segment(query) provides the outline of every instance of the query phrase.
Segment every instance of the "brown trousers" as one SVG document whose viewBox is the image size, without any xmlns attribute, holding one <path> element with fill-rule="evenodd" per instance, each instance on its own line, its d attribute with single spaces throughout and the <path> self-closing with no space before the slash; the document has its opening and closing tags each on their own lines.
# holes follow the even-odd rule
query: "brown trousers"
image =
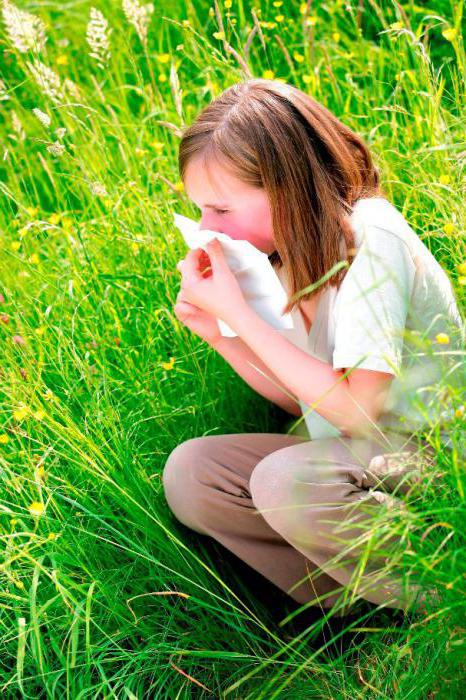
<svg viewBox="0 0 466 700">
<path fill-rule="evenodd" d="M 408 507 L 401 496 L 415 489 L 420 471 L 432 455 L 430 447 L 417 439 L 388 433 L 376 439 L 341 437 L 313 440 L 298 435 L 275 433 L 237 433 L 198 437 L 186 440 L 171 451 L 163 472 L 163 486 L 168 505 L 178 520 L 191 529 L 214 538 L 298 602 L 335 609 L 337 615 L 346 613 L 358 597 L 379 605 L 407 610 L 425 598 L 420 588 L 391 573 L 390 564 L 406 545 L 406 521 L 403 526 L 399 511 Z M 394 536 L 396 521 L 399 526 Z"/>
</svg>

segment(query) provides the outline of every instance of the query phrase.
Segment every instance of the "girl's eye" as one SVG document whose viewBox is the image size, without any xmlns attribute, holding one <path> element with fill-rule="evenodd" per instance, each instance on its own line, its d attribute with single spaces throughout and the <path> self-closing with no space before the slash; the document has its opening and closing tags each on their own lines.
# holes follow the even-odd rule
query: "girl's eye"
<svg viewBox="0 0 466 700">
<path fill-rule="evenodd" d="M 228 210 L 224 209 L 215 209 L 215 212 L 219 214 L 224 214 L 228 213 Z"/>
</svg>

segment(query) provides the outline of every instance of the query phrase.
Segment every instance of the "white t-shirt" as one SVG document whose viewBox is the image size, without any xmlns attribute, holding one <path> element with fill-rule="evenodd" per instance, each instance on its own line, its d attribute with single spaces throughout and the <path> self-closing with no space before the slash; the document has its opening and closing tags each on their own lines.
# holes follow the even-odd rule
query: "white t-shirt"
<svg viewBox="0 0 466 700">
<path fill-rule="evenodd" d="M 436 259 L 392 203 L 382 197 L 360 199 L 355 203 L 350 218 L 358 251 L 339 289 L 328 287 L 320 295 L 314 321 L 308 336 L 299 309 L 292 310 L 295 328 L 278 331 L 300 348 L 336 369 L 360 368 L 385 372 L 393 375 L 383 412 L 376 424 L 382 429 L 405 433 L 430 427 L 440 420 L 443 426 L 449 415 L 438 396 L 441 378 L 454 385 L 464 361 L 465 325 L 459 313 L 450 280 Z M 314 409 L 299 401 L 310 439 L 339 436 L 342 432 Z M 283 267 L 276 271 L 285 289 L 289 290 Z M 450 340 L 446 345 L 435 340 L 438 333 L 448 334 Z"/>
</svg>

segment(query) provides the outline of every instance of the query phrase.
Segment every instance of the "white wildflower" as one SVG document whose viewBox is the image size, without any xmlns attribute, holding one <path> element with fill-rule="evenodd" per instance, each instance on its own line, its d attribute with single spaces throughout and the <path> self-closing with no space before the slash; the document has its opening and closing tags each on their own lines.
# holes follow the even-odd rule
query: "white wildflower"
<svg viewBox="0 0 466 700">
<path fill-rule="evenodd" d="M 71 80 L 66 77 L 63 83 L 63 87 L 66 93 L 78 100 L 82 100 L 82 96 L 80 90 L 76 84 Z"/>
<path fill-rule="evenodd" d="M 54 143 L 48 146 L 47 147 L 47 151 L 48 151 L 54 155 L 59 156 L 61 156 L 65 150 L 65 147 L 57 141 L 54 142 Z"/>
<path fill-rule="evenodd" d="M 61 128 L 57 128 L 54 133 L 55 133 L 58 138 L 61 139 L 63 138 L 67 130 L 65 127 L 59 127 Z"/>
<path fill-rule="evenodd" d="M 7 94 L 6 89 L 6 85 L 3 80 L 0 79 L 0 101 L 5 101 L 10 99 L 10 96 Z"/>
<path fill-rule="evenodd" d="M 55 103 L 63 102 L 66 98 L 67 94 L 77 99 L 81 99 L 81 95 L 79 89 L 75 83 L 66 77 L 62 84 L 59 74 L 54 72 L 51 68 L 36 58 L 33 62 L 26 62 L 28 67 L 37 83 L 44 94 L 48 97 Z"/>
<path fill-rule="evenodd" d="M 147 44 L 147 34 L 151 16 L 154 10 L 154 5 L 149 3 L 142 5 L 136 0 L 123 0 L 122 5 L 123 10 L 128 20 L 135 28 L 140 39 L 143 44 Z"/>
<path fill-rule="evenodd" d="M 38 108 L 33 108 L 32 111 L 39 121 L 40 121 L 42 125 L 46 127 L 50 126 L 51 120 L 50 116 Z"/>
<path fill-rule="evenodd" d="M 50 98 L 53 102 L 58 103 L 65 98 L 64 90 L 61 84 L 60 77 L 50 68 L 41 61 L 36 59 L 33 63 L 27 61 L 27 65 L 37 83 L 45 95 Z"/>
<path fill-rule="evenodd" d="M 17 111 L 12 110 L 11 112 L 12 126 L 14 131 L 17 135 L 20 141 L 26 139 L 26 135 L 21 122 L 16 112 Z"/>
<path fill-rule="evenodd" d="M 108 63 L 110 56 L 110 48 L 109 39 L 112 29 L 108 29 L 108 22 L 102 13 L 94 7 L 90 7 L 90 20 L 87 27 L 86 39 L 91 49 L 90 56 L 96 60 L 98 66 L 103 70 Z"/>
<path fill-rule="evenodd" d="M 103 196 L 107 197 L 109 196 L 107 191 L 104 185 L 97 181 L 96 181 L 89 183 L 90 189 L 93 195 L 99 196 Z"/>
<path fill-rule="evenodd" d="M 20 52 L 25 53 L 29 51 L 33 51 L 40 52 L 44 47 L 47 40 L 45 32 L 45 24 L 41 19 L 23 10 L 21 10 L 8 0 L 3 0 L 3 17 L 7 33 L 11 42 Z"/>
<path fill-rule="evenodd" d="M 70 43 L 69 39 L 67 38 L 62 38 L 58 40 L 57 43 L 60 47 L 67 47 Z"/>
</svg>

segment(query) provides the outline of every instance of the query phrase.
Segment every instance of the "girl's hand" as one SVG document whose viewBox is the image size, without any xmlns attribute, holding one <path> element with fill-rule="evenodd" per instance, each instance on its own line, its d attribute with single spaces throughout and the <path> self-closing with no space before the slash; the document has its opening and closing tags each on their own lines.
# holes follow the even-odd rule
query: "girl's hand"
<svg viewBox="0 0 466 700">
<path fill-rule="evenodd" d="M 193 249 L 189 251 L 185 258 L 177 264 L 177 269 L 182 272 L 181 290 L 185 301 L 222 320 L 229 325 L 241 312 L 246 303 L 240 287 L 234 275 L 228 266 L 220 243 L 216 238 L 207 244 L 208 256 L 200 249 Z M 211 262 L 211 274 L 207 276 L 200 271 L 200 264 L 203 260 Z"/>
<path fill-rule="evenodd" d="M 177 297 L 176 303 L 174 307 L 174 311 L 177 318 L 193 332 L 213 347 L 222 336 L 220 332 L 216 318 L 212 315 L 197 307 L 185 301 L 183 290 L 180 290 Z"/>
</svg>

